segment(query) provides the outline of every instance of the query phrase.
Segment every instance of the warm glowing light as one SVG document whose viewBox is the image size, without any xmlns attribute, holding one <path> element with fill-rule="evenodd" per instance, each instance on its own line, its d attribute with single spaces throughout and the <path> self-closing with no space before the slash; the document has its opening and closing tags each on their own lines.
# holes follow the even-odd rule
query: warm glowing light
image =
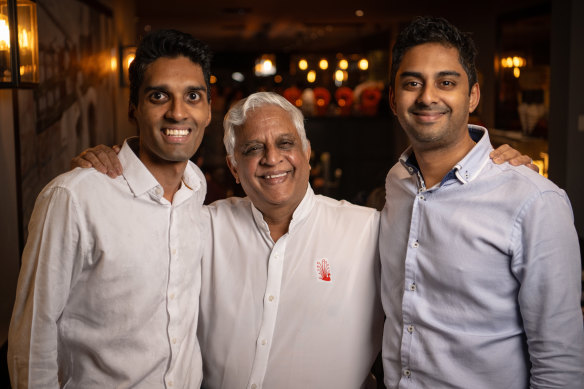
<svg viewBox="0 0 584 389">
<path fill-rule="evenodd" d="M 339 98 L 337 102 L 339 107 L 344 107 L 346 104 L 346 100 L 342 98 L 340 100 Z"/>
<path fill-rule="evenodd" d="M 112 71 L 115 71 L 117 68 L 117 59 L 115 57 L 111 57 L 110 62 L 110 67 Z"/>
<path fill-rule="evenodd" d="M 519 67 L 515 67 L 513 70 L 513 74 L 515 78 L 519 78 L 520 76 L 520 71 Z"/>
<path fill-rule="evenodd" d="M 348 68 L 348 61 L 346 59 L 342 59 L 339 61 L 339 65 L 338 65 L 340 69 L 345 70 Z"/>
<path fill-rule="evenodd" d="M 319 67 L 323 70 L 326 70 L 328 67 L 328 61 L 325 59 L 321 59 L 319 63 Z"/>
<path fill-rule="evenodd" d="M 271 54 L 265 54 L 258 58 L 255 63 L 254 72 L 256 76 L 261 77 L 271 76 L 275 74 L 277 70 L 275 63 L 276 59 L 275 55 Z"/>
<path fill-rule="evenodd" d="M 129 54 L 126 58 L 126 68 L 129 69 L 130 65 L 133 61 L 135 58 L 135 54 Z"/>
<path fill-rule="evenodd" d="M 210 82 L 211 84 L 215 84 L 217 81 L 217 77 L 213 75 L 211 75 L 210 78 Z"/>
<path fill-rule="evenodd" d="M 359 9 L 355 11 L 355 15 L 358 17 L 363 17 L 364 15 L 364 11 Z"/>
<path fill-rule="evenodd" d="M 518 56 L 516 56 L 510 57 L 512 56 L 504 58 L 501 59 L 501 63 L 502 67 L 507 68 L 517 68 L 526 66 L 526 59 L 522 57 Z"/>
<path fill-rule="evenodd" d="M 358 65 L 361 70 L 367 70 L 368 68 L 368 63 L 367 59 L 361 59 Z"/>
<path fill-rule="evenodd" d="M 284 80 L 283 79 L 281 75 L 276 75 L 274 78 L 274 82 L 276 83 L 280 83 Z"/>
<path fill-rule="evenodd" d="M 9 27 L 5 19 L 0 19 L 0 50 L 4 51 L 9 49 L 10 47 L 10 36 Z"/>
<path fill-rule="evenodd" d="M 262 68 L 265 73 L 269 73 L 272 71 L 273 65 L 272 61 L 268 59 L 265 59 L 262 64 Z"/>
<path fill-rule="evenodd" d="M 316 72 L 312 70 L 307 73 L 307 81 L 311 83 L 315 82 L 316 80 Z"/>
<path fill-rule="evenodd" d="M 318 98 L 316 102 L 317 102 L 317 106 L 324 107 L 326 103 L 324 99 L 322 98 Z"/>
<path fill-rule="evenodd" d="M 308 67 L 308 63 L 305 59 L 301 59 L 300 61 L 299 59 L 298 65 L 299 69 L 304 70 L 306 70 Z"/>
<path fill-rule="evenodd" d="M 514 67 L 518 67 L 523 66 L 523 59 L 515 56 L 512 60 L 513 64 Z"/>
<path fill-rule="evenodd" d="M 344 79 L 344 72 L 341 70 L 337 70 L 335 73 L 335 80 L 339 82 L 342 82 Z"/>
<path fill-rule="evenodd" d="M 302 105 L 302 101 L 301 99 L 297 99 L 296 101 L 295 99 L 295 104 L 297 107 L 301 107 Z"/>
</svg>

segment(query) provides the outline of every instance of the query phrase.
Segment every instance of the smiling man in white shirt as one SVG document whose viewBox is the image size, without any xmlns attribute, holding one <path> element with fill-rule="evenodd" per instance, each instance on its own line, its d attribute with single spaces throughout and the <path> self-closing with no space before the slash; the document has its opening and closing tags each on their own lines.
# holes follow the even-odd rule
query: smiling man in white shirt
<svg viewBox="0 0 584 389">
<path fill-rule="evenodd" d="M 377 249 L 378 211 L 314 194 L 309 184 L 309 167 L 310 146 L 305 134 L 302 113 L 283 97 L 273 93 L 261 92 L 253 94 L 230 109 L 224 121 L 227 162 L 236 180 L 240 182 L 248 197 L 221 200 L 207 207 L 211 237 L 203 258 L 199 335 L 204 361 L 204 388 L 358 388 L 367 382 L 372 364 L 379 351 L 383 318 L 379 294 L 379 269 Z"/>
<path fill-rule="evenodd" d="M 209 79 L 210 57 L 206 46 L 189 35 L 173 30 L 164 30 L 149 34 L 142 40 L 130 69 L 130 117 L 137 125 L 141 137 L 125 142 L 119 155 L 124 175 L 112 180 L 93 169 L 77 169 L 59 176 L 46 186 L 39 196 L 29 226 L 29 237 L 24 251 L 16 301 L 9 333 L 8 363 L 13 388 L 56 388 L 60 387 L 89 388 L 194 388 L 200 386 L 202 369 L 200 352 L 196 336 L 202 243 L 201 209 L 206 190 L 204 176 L 189 159 L 197 149 L 210 119 Z"/>
</svg>

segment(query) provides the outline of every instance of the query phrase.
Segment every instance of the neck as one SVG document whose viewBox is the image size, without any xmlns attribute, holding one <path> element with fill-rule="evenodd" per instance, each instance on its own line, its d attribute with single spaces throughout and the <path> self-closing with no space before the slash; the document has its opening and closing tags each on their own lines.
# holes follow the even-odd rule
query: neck
<svg viewBox="0 0 584 389">
<path fill-rule="evenodd" d="M 289 226 L 293 216 L 294 211 L 296 210 L 299 204 L 299 203 L 289 207 L 275 206 L 268 209 L 259 209 L 262 213 L 264 221 L 267 223 L 270 231 L 270 234 L 274 242 L 275 242 L 285 234 L 288 232 Z"/>
<path fill-rule="evenodd" d="M 413 150 L 425 183 L 426 188 L 430 188 L 439 183 L 450 170 L 462 159 L 467 155 L 470 150 L 474 147 L 475 143 L 467 132 L 466 135 L 457 143 L 443 147 L 427 149 L 413 145 Z"/>
<path fill-rule="evenodd" d="M 282 218 L 268 216 L 264 213 L 264 219 L 268 225 L 270 231 L 270 235 L 273 241 L 275 242 L 288 232 L 289 226 L 293 215 L 285 216 L 280 217 Z"/>
<path fill-rule="evenodd" d="M 146 167 L 162 187 L 164 192 L 163 197 L 172 203 L 174 195 L 180 187 L 183 175 L 188 162 L 188 161 L 171 162 L 169 161 L 154 161 L 146 155 L 146 153 L 140 153 L 140 159 Z"/>
</svg>

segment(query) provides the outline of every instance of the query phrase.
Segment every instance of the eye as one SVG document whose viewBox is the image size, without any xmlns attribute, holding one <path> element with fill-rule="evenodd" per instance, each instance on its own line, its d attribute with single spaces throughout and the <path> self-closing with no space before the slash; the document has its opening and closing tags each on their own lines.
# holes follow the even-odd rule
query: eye
<svg viewBox="0 0 584 389">
<path fill-rule="evenodd" d="M 154 91 L 150 94 L 149 99 L 149 100 L 155 103 L 158 103 L 163 102 L 167 100 L 167 94 L 161 91 Z"/>
<path fill-rule="evenodd" d="M 262 151 L 260 150 L 263 150 L 263 145 L 259 144 L 253 144 L 255 145 L 250 145 L 246 147 L 245 148 L 243 151 L 243 155 L 247 156 L 248 155 L 253 155 L 258 153 Z"/>
<path fill-rule="evenodd" d="M 280 148 L 285 149 L 289 149 L 294 147 L 295 143 L 295 141 L 291 139 L 281 139 L 278 144 Z"/>
<path fill-rule="evenodd" d="M 409 90 L 420 88 L 422 84 L 421 82 L 414 80 L 410 80 L 412 81 L 406 81 L 404 84 L 404 89 Z"/>
<path fill-rule="evenodd" d="M 197 101 L 202 98 L 199 92 L 196 92 L 192 91 L 187 94 L 187 99 L 190 101 Z"/>
<path fill-rule="evenodd" d="M 445 80 L 440 83 L 440 85 L 444 88 L 452 88 L 457 85 L 456 84 L 455 82 L 449 80 Z"/>
</svg>

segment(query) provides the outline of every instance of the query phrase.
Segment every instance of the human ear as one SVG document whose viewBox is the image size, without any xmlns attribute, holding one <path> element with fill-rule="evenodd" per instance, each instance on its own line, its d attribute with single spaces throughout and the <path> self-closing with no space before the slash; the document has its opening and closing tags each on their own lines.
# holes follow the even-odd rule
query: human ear
<svg viewBox="0 0 584 389">
<path fill-rule="evenodd" d="M 228 154 L 226 157 L 226 162 L 229 168 L 229 169 L 234 177 L 237 184 L 241 183 L 240 182 L 239 177 L 237 170 L 237 166 L 232 162 L 232 160 Z"/>
<path fill-rule="evenodd" d="M 390 87 L 389 90 L 389 99 L 390 107 L 393 113 L 397 116 L 396 109 L 395 96 L 395 92 L 393 87 Z"/>
<path fill-rule="evenodd" d="M 470 91 L 469 108 L 469 113 L 472 113 L 476 108 L 477 107 L 480 100 L 480 88 L 478 83 L 475 83 L 472 87 Z"/>
</svg>

